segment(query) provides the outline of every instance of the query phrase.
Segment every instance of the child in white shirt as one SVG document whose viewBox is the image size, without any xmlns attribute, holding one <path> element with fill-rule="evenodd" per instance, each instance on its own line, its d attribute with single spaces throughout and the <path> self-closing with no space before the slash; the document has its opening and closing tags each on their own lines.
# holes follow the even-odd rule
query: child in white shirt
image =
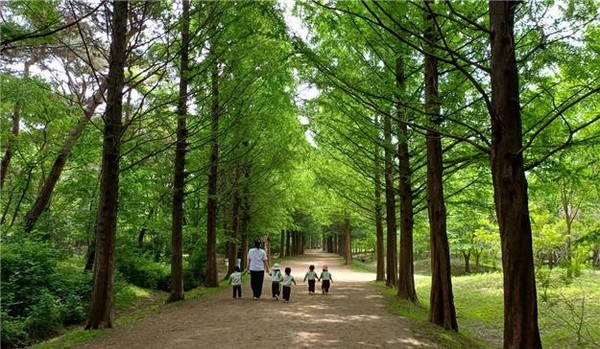
<svg viewBox="0 0 600 349">
<path fill-rule="evenodd" d="M 296 286 L 296 282 L 293 276 L 291 276 L 291 268 L 286 266 L 285 270 L 285 274 L 281 283 L 282 283 L 283 289 L 283 298 L 285 303 L 288 303 L 290 299 L 291 291 L 292 284 Z"/>
<path fill-rule="evenodd" d="M 242 276 L 248 271 L 240 272 L 240 268 L 236 266 L 234 269 L 234 272 L 231 273 L 229 277 L 229 283 L 233 288 L 233 298 L 236 299 L 239 295 L 239 298 L 242 298 Z"/>
<path fill-rule="evenodd" d="M 280 293 L 280 284 L 283 280 L 283 276 L 280 270 L 280 265 L 277 263 L 275 263 L 272 268 L 271 279 L 272 277 L 272 297 L 276 299 L 279 299 Z"/>
<path fill-rule="evenodd" d="M 331 274 L 328 270 L 328 266 L 324 264 L 323 269 L 323 270 L 319 277 L 319 279 L 322 283 L 322 294 L 327 295 L 329 291 L 330 285 L 330 283 L 333 283 L 332 275 Z"/>
<path fill-rule="evenodd" d="M 316 281 L 318 278 L 317 272 L 315 272 L 315 268 L 314 264 L 309 266 L 309 270 L 305 275 L 303 282 L 304 281 L 308 280 L 308 288 L 309 294 L 315 294 L 315 287 Z"/>
</svg>

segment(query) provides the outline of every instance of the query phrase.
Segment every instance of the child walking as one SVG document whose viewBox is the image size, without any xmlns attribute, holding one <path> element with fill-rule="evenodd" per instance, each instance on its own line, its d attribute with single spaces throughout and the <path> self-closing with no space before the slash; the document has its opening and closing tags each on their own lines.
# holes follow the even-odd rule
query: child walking
<svg viewBox="0 0 600 349">
<path fill-rule="evenodd" d="M 308 288 L 309 294 L 315 294 L 315 287 L 316 281 L 318 278 L 317 272 L 315 272 L 315 268 L 314 264 L 309 266 L 309 271 L 306 273 L 303 281 L 306 282 L 308 279 Z"/>
<path fill-rule="evenodd" d="M 332 275 L 331 274 L 328 270 L 328 266 L 327 265 L 323 265 L 323 269 L 321 275 L 320 273 L 319 280 L 320 280 L 322 284 L 321 286 L 322 290 L 322 294 L 327 295 L 329 291 L 330 285 L 330 283 L 333 283 Z"/>
<path fill-rule="evenodd" d="M 233 288 L 233 298 L 236 299 L 237 297 L 242 298 L 242 276 L 248 271 L 240 272 L 240 268 L 236 266 L 234 270 L 229 277 L 229 283 Z"/>
<path fill-rule="evenodd" d="M 283 298 L 285 303 L 288 303 L 290 299 L 291 291 L 292 284 L 296 286 L 296 282 L 293 276 L 291 276 L 291 268 L 286 266 L 285 271 L 284 269 L 285 274 L 281 283 L 283 287 Z"/>
<path fill-rule="evenodd" d="M 280 265 L 277 263 L 275 263 L 272 268 L 271 279 L 272 277 L 272 297 L 278 300 L 280 295 L 280 284 L 283 278 L 283 276 L 280 271 Z"/>
</svg>

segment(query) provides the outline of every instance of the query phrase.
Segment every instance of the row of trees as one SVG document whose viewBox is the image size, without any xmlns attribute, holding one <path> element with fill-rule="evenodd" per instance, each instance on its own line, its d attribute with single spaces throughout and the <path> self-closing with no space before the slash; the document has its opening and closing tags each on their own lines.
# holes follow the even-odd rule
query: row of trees
<svg viewBox="0 0 600 349">
<path fill-rule="evenodd" d="M 571 2 L 561 5 L 550 3 L 520 4 L 516 2 L 492 1 L 488 3 L 364 2 L 312 2 L 299 4 L 298 13 L 310 26 L 305 39 L 296 38 L 307 62 L 304 74 L 322 93 L 304 106 L 319 150 L 326 157 L 338 160 L 360 185 L 351 185 L 346 181 L 331 180 L 330 184 L 352 198 L 353 207 L 360 213 L 374 217 L 378 255 L 377 278 L 398 289 L 398 297 L 417 301 L 413 278 L 413 231 L 422 231 L 423 211 L 428 213 L 432 275 L 429 321 L 452 330 L 458 330 L 450 274 L 450 250 L 463 254 L 467 268 L 472 252 L 478 262 L 483 251 L 501 254 L 504 277 L 504 347 L 541 348 L 537 316 L 534 245 L 538 256 L 545 254 L 542 222 L 530 216 L 553 211 L 553 223 L 564 219 L 566 230 L 553 228 L 556 238 L 550 245 L 572 249 L 570 223 L 581 222 L 576 236 L 582 254 L 598 255 L 597 206 L 584 192 L 588 186 L 598 192 L 596 157 L 582 156 L 595 148 L 598 135 L 598 79 L 592 72 L 598 69 L 597 35 L 598 21 L 596 4 Z M 587 183 L 577 189 L 557 183 Z M 584 172 L 570 161 L 589 165 Z M 572 259 L 572 252 L 563 252 L 563 258 Z M 496 247 L 495 236 L 499 230 L 500 244 Z M 395 239 L 400 227 L 400 248 Z M 590 204 L 582 215 L 582 202 Z M 535 191 L 530 195 L 528 179 Z M 555 165 L 569 170 L 557 171 Z"/>
<path fill-rule="evenodd" d="M 112 327 L 115 270 L 132 282 L 142 263 L 167 269 L 169 301 L 183 300 L 184 290 L 195 285 L 191 274 L 209 287 L 219 285 L 217 253 L 226 254 L 231 272 L 240 249 L 244 260 L 250 239 L 263 238 L 282 255 L 300 254 L 308 246 L 342 254 L 350 264 L 353 247 L 376 247 L 377 279 L 398 290 L 398 296 L 415 302 L 413 255 L 432 259 L 431 322 L 457 331 L 450 273 L 450 253 L 461 255 L 468 269 L 470 258 L 502 261 L 505 294 L 505 347 L 540 348 L 534 269 L 534 262 L 575 266 L 589 254 L 599 263 L 598 220 L 598 108 L 599 30 L 596 4 L 571 1 L 563 6 L 550 3 L 520 4 L 513 2 L 467 3 L 399 2 L 297 2 L 295 12 L 307 25 L 308 34 L 289 38 L 285 9 L 275 2 L 175 2 L 18 2 L 2 3 L 2 124 L 2 132 L 2 241 L 19 246 L 21 239 L 44 242 L 87 258 L 86 270 L 95 270 L 87 328 Z M 297 92 L 300 81 L 308 81 L 321 93 L 315 98 L 301 99 Z M 3 312 L 16 316 L 25 303 L 3 296 Z M 3 284 L 17 283 L 16 273 L 2 271 Z M 300 112 L 310 121 L 302 126 Z"/>
<path fill-rule="evenodd" d="M 24 239 L 46 242 L 87 257 L 87 269 L 94 272 L 87 329 L 105 328 L 114 326 L 115 271 L 119 270 L 127 279 L 140 263 L 170 265 L 169 301 L 183 300 L 188 272 L 201 277 L 207 287 L 219 285 L 217 253 L 226 253 L 232 269 L 239 249 L 245 258 L 249 240 L 269 235 L 275 241 L 280 229 L 303 229 L 314 221 L 301 217 L 310 216 L 312 177 L 302 174 L 303 158 L 309 147 L 297 115 L 293 44 L 289 40 L 282 9 L 274 2 L 181 2 L 173 3 L 116 1 L 110 2 L 34 2 L 20 1 L 3 4 L 2 43 L 2 123 L 13 125 L 12 131 L 3 127 L 2 196 L 2 239 L 7 243 Z M 3 279 L 16 275 L 3 271 Z"/>
</svg>

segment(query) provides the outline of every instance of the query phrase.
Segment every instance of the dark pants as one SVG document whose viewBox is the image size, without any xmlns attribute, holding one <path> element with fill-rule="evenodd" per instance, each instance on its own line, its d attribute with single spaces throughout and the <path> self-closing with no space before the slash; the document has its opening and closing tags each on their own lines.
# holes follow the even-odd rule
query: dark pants
<svg viewBox="0 0 600 349">
<path fill-rule="evenodd" d="M 237 285 L 239 286 L 233 286 L 233 298 L 242 297 L 242 289 L 241 285 Z M 237 297 L 236 295 L 237 293 Z"/>
<path fill-rule="evenodd" d="M 328 293 L 330 285 L 330 280 L 323 280 L 322 283 L 322 290 L 324 293 Z"/>
<path fill-rule="evenodd" d="M 289 287 L 283 286 L 283 296 L 282 296 L 285 301 L 289 301 L 290 299 L 291 291 L 291 287 Z"/>
<path fill-rule="evenodd" d="M 264 271 L 252 271 L 251 269 L 250 273 L 251 281 L 251 286 L 253 293 L 253 297 L 257 298 L 261 298 L 260 297 L 262 293 L 262 288 L 264 277 Z"/>
<path fill-rule="evenodd" d="M 272 282 L 272 297 L 279 296 L 280 294 L 280 283 L 278 282 Z"/>
<path fill-rule="evenodd" d="M 316 280 L 312 279 L 314 280 L 308 280 L 308 288 L 309 292 L 315 293 L 313 292 L 315 292 L 315 288 Z"/>
</svg>

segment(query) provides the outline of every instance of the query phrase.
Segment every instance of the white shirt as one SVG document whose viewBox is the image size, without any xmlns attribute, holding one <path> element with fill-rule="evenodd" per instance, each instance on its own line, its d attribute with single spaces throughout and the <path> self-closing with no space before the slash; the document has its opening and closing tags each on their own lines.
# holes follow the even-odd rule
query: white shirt
<svg viewBox="0 0 600 349">
<path fill-rule="evenodd" d="M 242 273 L 240 272 L 232 272 L 230 276 L 230 284 L 233 286 L 240 286 L 242 283 Z"/>
<path fill-rule="evenodd" d="M 294 276 L 288 275 L 287 274 L 283 276 L 282 285 L 286 287 L 290 287 L 294 284 L 296 283 L 294 278 L 292 277 Z"/>
<path fill-rule="evenodd" d="M 264 262 L 262 262 L 268 260 L 266 253 L 263 249 L 257 248 L 253 248 L 249 250 L 248 254 L 249 266 L 249 270 L 254 271 L 264 271 Z"/>
<path fill-rule="evenodd" d="M 277 283 L 281 282 L 283 278 L 281 272 L 278 270 L 273 270 L 271 278 L 272 278 L 272 282 L 277 282 Z"/>
</svg>

